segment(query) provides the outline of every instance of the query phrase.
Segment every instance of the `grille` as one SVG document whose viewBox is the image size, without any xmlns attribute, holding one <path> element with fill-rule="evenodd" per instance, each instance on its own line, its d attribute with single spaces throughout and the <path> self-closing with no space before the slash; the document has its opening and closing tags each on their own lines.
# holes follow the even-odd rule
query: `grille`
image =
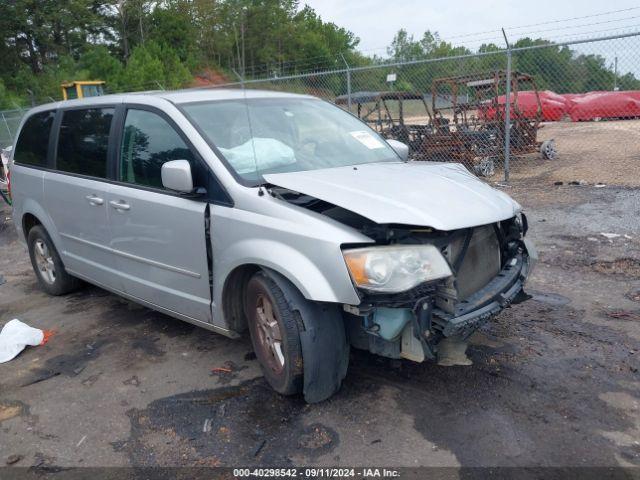
<svg viewBox="0 0 640 480">
<path fill-rule="evenodd" d="M 440 288 L 438 292 L 439 296 L 436 300 L 436 306 L 449 313 L 453 313 L 456 303 L 465 299 L 482 288 L 500 272 L 500 248 L 498 239 L 492 224 L 474 228 L 470 242 L 462 263 L 454 279 L 450 280 L 448 284 Z M 464 246 L 464 235 L 452 242 L 447 248 L 445 253 L 451 263 L 455 262 Z"/>
<path fill-rule="evenodd" d="M 456 283 L 459 300 L 464 300 L 483 287 L 500 272 L 500 251 L 499 242 L 493 226 L 489 225 L 475 229 L 465 256 L 461 266 L 456 276 Z M 463 241 L 458 248 L 461 250 Z"/>
</svg>

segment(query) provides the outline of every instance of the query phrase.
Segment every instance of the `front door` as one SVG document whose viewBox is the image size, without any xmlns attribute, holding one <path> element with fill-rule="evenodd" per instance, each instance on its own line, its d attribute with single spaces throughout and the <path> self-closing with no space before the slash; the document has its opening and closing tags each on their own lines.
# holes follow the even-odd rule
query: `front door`
<svg viewBox="0 0 640 480">
<path fill-rule="evenodd" d="M 170 122 L 160 114 L 149 110 L 130 108 L 126 112 L 121 138 L 116 183 L 111 185 L 108 203 L 111 234 L 111 247 L 117 254 L 117 261 L 125 292 L 134 297 L 168 310 L 200 321 L 211 322 L 211 302 L 205 228 L 206 201 L 186 198 L 163 188 L 161 178 L 161 167 L 164 162 L 181 159 L 189 160 L 195 173 L 196 156 Z M 193 179 L 197 187 L 197 175 Z"/>
</svg>

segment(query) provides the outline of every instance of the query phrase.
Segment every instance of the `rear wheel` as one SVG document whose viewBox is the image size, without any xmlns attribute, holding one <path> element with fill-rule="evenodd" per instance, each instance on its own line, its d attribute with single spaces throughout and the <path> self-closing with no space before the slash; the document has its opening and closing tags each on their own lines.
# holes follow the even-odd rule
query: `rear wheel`
<svg viewBox="0 0 640 480">
<path fill-rule="evenodd" d="M 80 285 L 80 280 L 68 274 L 66 271 L 58 253 L 45 229 L 41 225 L 37 225 L 29 230 L 27 241 L 31 262 L 40 286 L 43 290 L 51 295 L 62 295 L 77 289 Z"/>
<path fill-rule="evenodd" d="M 295 394 L 302 391 L 303 367 L 300 337 L 296 315 L 290 307 L 284 294 L 275 282 L 263 273 L 258 271 L 248 282 L 245 299 L 245 313 L 247 317 L 253 346 L 256 356 L 260 363 L 266 379 L 273 389 L 282 394 L 287 395 Z"/>
</svg>

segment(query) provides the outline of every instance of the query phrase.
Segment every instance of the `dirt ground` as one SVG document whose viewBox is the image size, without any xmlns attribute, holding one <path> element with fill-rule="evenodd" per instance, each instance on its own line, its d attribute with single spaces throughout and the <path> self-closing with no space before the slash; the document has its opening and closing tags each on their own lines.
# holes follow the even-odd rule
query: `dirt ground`
<svg viewBox="0 0 640 480">
<path fill-rule="evenodd" d="M 0 365 L 0 464 L 18 459 L 14 466 L 32 466 L 36 471 L 55 472 L 66 466 L 173 466 L 300 465 L 496 467 L 640 466 L 640 189 L 611 184 L 630 172 L 607 172 L 594 161 L 593 178 L 582 169 L 563 173 L 564 153 L 553 171 L 533 168 L 502 188 L 523 205 L 530 221 L 530 234 L 540 250 L 540 260 L 526 290 L 534 297 L 505 311 L 475 335 L 470 351 L 474 366 L 448 368 L 380 358 L 364 352 L 352 352 L 348 375 L 340 392 L 327 402 L 307 406 L 300 397 L 286 398 L 273 393 L 263 380 L 248 339 L 230 340 L 132 304 L 92 286 L 65 297 L 52 298 L 39 291 L 25 251 L 17 241 L 7 207 L 2 212 L 0 230 L 0 300 L 0 326 L 13 317 L 56 333 L 46 346 L 27 349 L 13 361 Z M 576 179 L 607 182 L 607 187 L 554 185 L 556 179 Z"/>
<path fill-rule="evenodd" d="M 511 178 L 515 180 L 524 180 L 534 177 L 539 177 L 552 182 L 582 182 L 592 184 L 600 183 L 621 186 L 640 186 L 640 119 L 581 122 L 562 121 L 542 123 L 537 136 L 537 141 L 555 140 L 558 157 L 552 161 L 545 159 L 538 153 L 512 158 L 510 172 Z M 501 159 L 495 160 L 496 172 L 491 181 L 499 181 L 504 175 Z M 428 124 L 429 119 L 425 116 L 406 117 L 407 124 Z M 468 164 L 468 168 L 472 169 L 474 165 Z"/>
<path fill-rule="evenodd" d="M 511 175 L 513 179 L 524 180 L 532 176 L 541 176 L 550 181 L 598 183 L 610 185 L 640 186 L 640 119 L 630 120 L 602 121 L 598 122 L 571 122 L 567 121 L 543 124 L 538 135 L 538 141 L 554 139 L 558 153 L 557 159 L 553 161 L 544 160 L 537 154 L 514 160 Z"/>
</svg>

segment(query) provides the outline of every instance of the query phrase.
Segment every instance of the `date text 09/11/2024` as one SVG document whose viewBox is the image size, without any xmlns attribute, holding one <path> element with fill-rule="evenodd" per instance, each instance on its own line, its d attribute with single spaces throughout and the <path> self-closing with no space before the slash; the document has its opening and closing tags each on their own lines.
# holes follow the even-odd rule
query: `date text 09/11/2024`
<svg viewBox="0 0 640 480">
<path fill-rule="evenodd" d="M 400 478 L 400 472 L 394 469 L 380 468 L 361 468 L 357 469 L 351 468 L 306 468 L 302 469 L 296 468 L 258 468 L 250 469 L 233 469 L 233 477 L 240 478 L 254 477 L 267 478 L 350 478 Z"/>
</svg>

